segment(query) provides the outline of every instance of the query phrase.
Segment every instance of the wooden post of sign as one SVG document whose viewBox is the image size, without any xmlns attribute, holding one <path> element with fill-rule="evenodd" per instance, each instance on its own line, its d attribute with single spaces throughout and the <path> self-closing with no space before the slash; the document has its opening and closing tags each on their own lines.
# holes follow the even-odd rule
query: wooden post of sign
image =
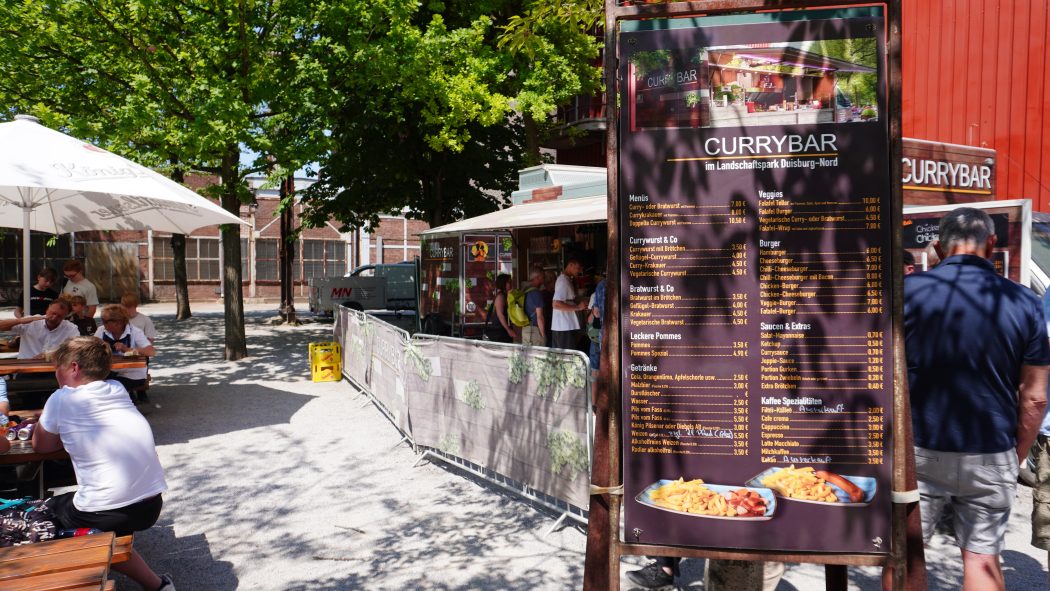
<svg viewBox="0 0 1050 591">
<path fill-rule="evenodd" d="M 633 5 L 627 1 L 623 7 L 615 0 L 605 0 L 605 64 L 606 98 L 608 201 L 607 321 L 603 329 L 602 363 L 594 400 L 596 421 L 584 584 L 585 591 L 618 591 L 621 554 L 736 560 L 800 562 L 826 564 L 826 589 L 844 591 L 848 583 L 848 566 L 891 566 L 890 587 L 897 591 L 925 591 L 927 587 L 918 504 L 892 504 L 892 552 L 888 555 L 795 553 L 756 551 L 729 551 L 622 543 L 619 539 L 622 492 L 621 405 L 620 216 L 619 207 L 618 66 L 617 23 L 621 20 L 767 10 L 872 5 L 868 0 L 720 0 Z M 890 170 L 896 182 L 891 183 L 892 267 L 894 382 L 893 462 L 892 490 L 896 493 L 915 491 L 916 483 L 902 328 L 901 225 L 902 221 L 901 176 L 901 0 L 883 0 L 887 10 L 887 70 L 891 161 Z"/>
<path fill-rule="evenodd" d="M 593 445 L 592 484 L 600 489 L 613 488 L 622 484 L 620 469 L 620 412 L 621 406 L 619 382 L 621 337 L 620 332 L 620 237 L 618 187 L 618 153 L 616 79 L 618 62 L 616 18 L 616 0 L 605 0 L 605 43 L 604 74 L 607 85 L 605 103 L 607 131 L 606 156 L 608 179 L 608 251 L 606 282 L 606 311 L 603 329 L 600 368 L 595 396 L 595 435 Z M 617 492 L 590 495 L 588 538 L 585 560 L 584 589 L 588 591 L 615 590 L 619 589 L 619 534 L 621 495 Z"/>
<path fill-rule="evenodd" d="M 891 213 L 894 271 L 892 278 L 893 300 L 893 317 L 898 320 L 893 323 L 894 377 L 894 444 L 893 491 L 899 494 L 917 490 L 917 483 L 903 331 L 903 246 L 901 232 L 903 225 L 903 162 L 902 93 L 902 14 L 899 0 L 888 3 L 888 30 L 887 41 L 891 152 L 890 171 L 895 182 L 891 185 L 893 207 Z M 919 504 L 914 502 L 909 504 L 897 503 L 892 504 L 893 533 L 891 563 L 894 567 L 891 575 L 892 589 L 927 590 L 927 583 Z"/>
</svg>

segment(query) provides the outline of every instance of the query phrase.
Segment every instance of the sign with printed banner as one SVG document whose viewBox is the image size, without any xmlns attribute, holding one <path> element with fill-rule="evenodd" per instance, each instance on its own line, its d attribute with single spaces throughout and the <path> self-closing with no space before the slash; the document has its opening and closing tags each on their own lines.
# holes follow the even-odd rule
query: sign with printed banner
<svg viewBox="0 0 1050 591">
<path fill-rule="evenodd" d="M 883 7 L 866 7 L 621 22 L 619 39 L 620 64 L 619 194 L 621 267 L 624 517 L 627 543 L 782 551 L 888 553 L 891 536 L 890 501 L 892 403 L 891 278 L 892 200 Z"/>
<path fill-rule="evenodd" d="M 939 237 L 939 221 L 945 214 L 958 207 L 971 207 L 984 210 L 993 220 L 997 239 L 992 258 L 993 263 L 1000 274 L 1023 285 L 1030 285 L 1030 266 L 1032 211 L 1031 199 L 1016 200 L 989 201 L 929 206 L 905 206 L 902 237 L 902 247 L 913 254 L 918 270 L 923 271 L 936 265 L 940 261 L 932 245 Z"/>
</svg>

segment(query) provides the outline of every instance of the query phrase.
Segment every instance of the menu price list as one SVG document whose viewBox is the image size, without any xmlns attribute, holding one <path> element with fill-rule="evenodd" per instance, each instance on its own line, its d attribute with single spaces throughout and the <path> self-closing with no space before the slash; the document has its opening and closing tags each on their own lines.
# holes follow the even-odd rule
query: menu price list
<svg viewBox="0 0 1050 591">
<path fill-rule="evenodd" d="M 755 192 L 757 215 L 753 224 L 744 217 L 748 202 L 732 198 L 723 205 L 692 206 L 658 202 L 648 194 L 629 194 L 627 243 L 628 261 L 627 311 L 631 444 L 636 452 L 699 455 L 749 456 L 752 448 L 753 381 L 760 393 L 756 455 L 765 463 L 786 462 L 853 464 L 882 464 L 884 448 L 884 407 L 873 405 L 857 411 L 848 401 L 850 392 L 882 391 L 887 372 L 884 330 L 848 330 L 880 325 L 886 314 L 883 278 L 885 263 L 882 246 L 868 246 L 854 250 L 821 251 L 819 236 L 844 231 L 873 233 L 881 230 L 881 199 L 868 196 L 840 201 L 785 197 L 782 191 Z M 721 296 L 697 296 L 688 284 L 692 277 L 703 277 L 731 288 Z M 784 318 L 832 318 L 840 316 L 856 317 L 838 324 L 834 334 L 813 334 L 813 322 L 788 321 Z M 720 222 L 721 229 L 736 239 L 714 244 L 688 229 Z M 683 363 L 710 371 L 666 371 L 665 366 L 682 367 Z M 758 320 L 758 339 L 753 338 L 752 320 Z M 736 225 L 746 231 L 728 233 L 724 229 Z"/>
</svg>

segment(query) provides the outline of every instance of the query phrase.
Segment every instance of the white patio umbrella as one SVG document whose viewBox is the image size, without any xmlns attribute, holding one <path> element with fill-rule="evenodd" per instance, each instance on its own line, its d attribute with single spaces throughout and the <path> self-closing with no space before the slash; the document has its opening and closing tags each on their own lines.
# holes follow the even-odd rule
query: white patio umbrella
<svg viewBox="0 0 1050 591">
<path fill-rule="evenodd" d="M 30 229 L 57 234 L 88 230 L 153 230 L 187 234 L 200 227 L 216 224 L 244 222 L 218 205 L 162 175 L 115 154 L 41 125 L 35 117 L 17 116 L 15 121 L 0 124 L 0 227 L 22 228 L 24 309 L 28 314 L 32 279 L 30 264 Z"/>
</svg>

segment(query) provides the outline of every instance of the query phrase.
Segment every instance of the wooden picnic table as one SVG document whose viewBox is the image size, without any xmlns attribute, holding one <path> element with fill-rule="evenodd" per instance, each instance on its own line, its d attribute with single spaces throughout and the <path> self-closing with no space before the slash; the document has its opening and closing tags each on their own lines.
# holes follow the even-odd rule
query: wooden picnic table
<svg viewBox="0 0 1050 591">
<path fill-rule="evenodd" d="M 0 454 L 0 465 L 11 465 L 36 462 L 41 462 L 48 460 L 62 460 L 69 459 L 69 455 L 64 448 L 50 452 L 42 453 L 33 449 L 30 441 L 17 441 L 11 441 L 11 449 L 4 453 Z M 37 473 L 39 498 L 43 498 L 45 493 L 44 470 L 44 465 L 41 463 Z M 12 414 L 17 414 L 25 418 L 38 417 L 43 412 L 39 409 L 31 410 L 12 411 Z M 7 435 L 5 430 L 0 436 Z"/>
<path fill-rule="evenodd" d="M 114 582 L 108 580 L 109 565 L 127 560 L 132 543 L 132 536 L 117 537 L 111 532 L 101 533 L 4 548 L 0 548 L 0 588 L 13 591 L 54 591 L 90 589 L 97 590 L 114 589 Z"/>
<path fill-rule="evenodd" d="M 7 465 L 50 460 L 54 460 L 69 459 L 68 454 L 64 448 L 50 452 L 43 453 L 33 450 L 30 441 L 12 441 L 10 450 L 4 453 L 0 454 L 0 465 Z"/>
<path fill-rule="evenodd" d="M 46 491 L 45 487 L 44 460 L 61 460 L 70 459 L 67 451 L 63 448 L 46 453 L 38 452 L 33 449 L 30 441 L 12 441 L 10 450 L 0 455 L 0 465 L 12 465 L 36 462 L 40 463 L 37 470 L 38 492 L 38 498 L 43 498 Z M 0 584 L 0 589 L 4 588 Z"/>
<path fill-rule="evenodd" d="M 54 362 L 41 359 L 0 359 L 0 375 L 42 373 L 52 373 L 56 370 Z M 148 357 L 144 356 L 115 356 L 111 363 L 111 369 L 116 370 L 134 368 L 146 368 Z"/>
</svg>

